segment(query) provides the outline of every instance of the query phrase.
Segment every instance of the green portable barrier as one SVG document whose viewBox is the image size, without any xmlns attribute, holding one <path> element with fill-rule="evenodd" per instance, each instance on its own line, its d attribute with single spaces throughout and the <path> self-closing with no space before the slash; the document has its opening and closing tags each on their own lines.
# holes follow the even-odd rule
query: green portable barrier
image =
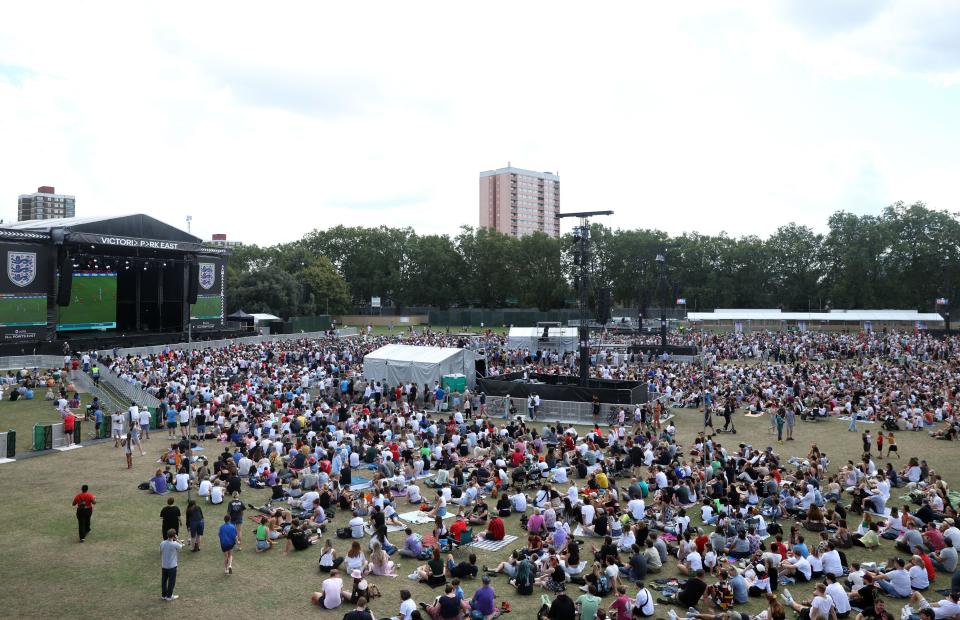
<svg viewBox="0 0 960 620">
<path fill-rule="evenodd" d="M 43 427 L 44 435 L 44 450 L 49 450 L 53 448 L 53 425 L 46 425 Z"/>
<path fill-rule="evenodd" d="M 73 437 L 73 441 L 75 444 L 79 444 L 82 442 L 82 438 L 81 427 L 82 423 L 78 418 L 75 422 Z"/>
<path fill-rule="evenodd" d="M 6 458 L 14 458 L 16 451 L 16 431 L 13 429 L 9 429 L 7 432 L 7 447 Z"/>
<path fill-rule="evenodd" d="M 38 424 L 34 426 L 33 433 L 33 450 L 39 451 L 44 449 L 45 441 L 45 433 L 43 425 Z"/>
<path fill-rule="evenodd" d="M 155 407 L 150 408 L 151 416 L 151 429 L 160 429 L 162 421 L 159 419 L 160 415 L 159 408 Z"/>
</svg>

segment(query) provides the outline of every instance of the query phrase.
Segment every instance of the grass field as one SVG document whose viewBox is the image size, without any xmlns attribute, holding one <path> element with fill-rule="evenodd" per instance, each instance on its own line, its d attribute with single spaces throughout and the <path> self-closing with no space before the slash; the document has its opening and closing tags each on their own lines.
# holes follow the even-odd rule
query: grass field
<svg viewBox="0 0 960 620">
<path fill-rule="evenodd" d="M 4 617 L 181 617 L 204 618 L 251 617 L 266 614 L 278 617 L 313 615 L 339 619 L 349 607 L 325 612 L 309 606 L 309 594 L 318 588 L 323 577 L 317 571 L 318 548 L 284 557 L 278 548 L 261 555 L 253 552 L 251 526 L 244 527 L 244 550 L 236 554 L 234 575 L 225 577 L 215 534 L 226 508 L 204 506 L 207 534 L 201 553 L 182 552 L 176 592 L 182 597 L 172 604 L 159 599 L 160 512 L 164 499 L 135 489 L 152 474 L 165 433 L 159 433 L 147 443 L 149 457 L 136 457 L 134 470 L 126 471 L 121 451 L 105 444 L 0 466 L 0 493 L 10 517 L 0 536 L 5 555 L 0 565 Z M 814 424 L 798 422 L 795 441 L 779 446 L 781 456 L 804 455 L 814 441 L 831 457 L 831 469 L 857 455 L 860 448 L 859 434 L 847 433 L 845 422 L 829 421 Z M 903 457 L 922 455 L 954 485 L 960 473 L 955 444 L 931 439 L 924 433 L 898 433 L 898 442 Z M 408 588 L 419 603 L 442 593 L 405 579 L 416 563 L 402 559 L 398 578 L 371 577 L 385 595 L 371 604 L 377 619 L 397 614 L 400 588 Z M 77 543 L 76 522 L 69 502 L 84 482 L 98 497 L 91 534 L 83 545 Z M 772 442 L 766 418 L 749 419 L 737 415 L 738 435 L 721 436 L 729 447 L 746 441 L 761 449 Z M 532 618 L 540 603 L 540 596 L 518 597 L 502 575 L 492 581 L 499 600 L 508 599 L 515 610 L 506 617 Z M 679 440 L 689 445 L 699 427 L 701 416 L 694 411 L 678 411 Z M 895 555 L 892 542 L 883 541 L 880 552 L 848 551 L 849 560 L 884 560 Z M 524 535 L 513 546 L 496 553 L 478 553 L 479 563 L 493 566 L 523 544 Z M 269 493 L 246 489 L 242 501 L 259 504 Z M 518 515 L 506 519 L 508 533 L 521 534 Z M 813 587 L 790 587 L 797 599 L 808 596 Z M 674 575 L 676 561 L 670 560 L 662 576 Z M 948 587 L 950 577 L 938 576 L 935 587 Z M 463 586 L 469 597 L 480 582 L 468 582 Z M 760 611 L 760 602 L 752 600 L 743 611 Z M 182 511 L 186 505 L 186 494 L 174 494 Z M 901 603 L 888 601 L 888 607 L 897 617 Z M 341 528 L 348 518 L 339 512 L 334 524 Z M 339 551 L 346 551 L 348 541 L 334 541 Z M 666 608 L 658 605 L 656 616 L 666 618 Z M 398 534 L 390 535 L 396 545 L 403 541 Z M 575 598 L 581 593 L 574 588 L 567 591 Z"/>
<path fill-rule="evenodd" d="M 12 429 L 17 431 L 17 454 L 30 451 L 32 444 L 33 425 L 40 423 L 57 423 L 61 421 L 54 402 L 42 400 L 47 389 L 37 389 L 33 400 L 19 400 L 13 403 L 6 399 L 0 401 L 0 432 L 5 432 Z M 88 395 L 81 393 L 81 405 L 86 406 L 90 399 Z M 85 437 L 89 434 L 85 424 L 82 429 Z M 82 408 L 74 411 L 79 416 L 82 412 Z"/>
</svg>

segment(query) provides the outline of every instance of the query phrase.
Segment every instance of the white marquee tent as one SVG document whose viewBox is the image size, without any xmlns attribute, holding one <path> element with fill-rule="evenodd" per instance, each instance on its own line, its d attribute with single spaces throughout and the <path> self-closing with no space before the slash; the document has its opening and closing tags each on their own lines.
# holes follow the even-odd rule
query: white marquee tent
<svg viewBox="0 0 960 620">
<path fill-rule="evenodd" d="M 363 362 L 364 376 L 371 380 L 386 381 L 388 385 L 396 385 L 400 383 L 413 382 L 419 385 L 421 390 L 424 384 L 433 386 L 434 381 L 439 381 L 443 375 L 454 374 L 465 375 L 468 387 L 474 387 L 476 374 L 475 363 L 475 354 L 472 350 L 446 347 L 433 347 L 392 344 L 380 348 L 366 355 Z"/>
</svg>

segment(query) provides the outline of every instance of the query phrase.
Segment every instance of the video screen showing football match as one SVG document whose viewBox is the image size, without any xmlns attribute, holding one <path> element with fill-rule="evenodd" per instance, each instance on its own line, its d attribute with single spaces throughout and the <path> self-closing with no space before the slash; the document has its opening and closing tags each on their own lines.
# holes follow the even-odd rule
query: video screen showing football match
<svg viewBox="0 0 960 620">
<path fill-rule="evenodd" d="M 113 272 L 74 272 L 69 305 L 58 307 L 57 331 L 65 331 L 103 329 L 112 329 L 117 327 L 117 274 Z"/>
<path fill-rule="evenodd" d="M 223 301 L 221 295 L 198 295 L 197 302 L 190 305 L 190 318 L 193 320 L 201 320 L 220 319 L 223 315 Z"/>
<path fill-rule="evenodd" d="M 0 296 L 0 327 L 12 327 L 45 326 L 47 321 L 47 296 L 43 294 L 27 295 L 4 294 Z"/>
</svg>

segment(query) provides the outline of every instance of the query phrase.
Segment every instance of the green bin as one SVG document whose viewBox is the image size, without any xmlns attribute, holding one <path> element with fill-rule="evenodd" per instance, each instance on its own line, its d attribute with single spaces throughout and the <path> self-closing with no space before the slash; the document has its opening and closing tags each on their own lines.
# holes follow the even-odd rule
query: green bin
<svg viewBox="0 0 960 620">
<path fill-rule="evenodd" d="M 45 426 L 38 424 L 34 426 L 33 433 L 33 450 L 39 451 L 40 450 L 44 450 L 45 442 Z"/>
<path fill-rule="evenodd" d="M 16 451 L 16 430 L 10 428 L 7 432 L 7 447 L 6 458 L 14 458 Z"/>
<path fill-rule="evenodd" d="M 76 420 L 75 423 L 73 435 L 73 442 L 76 444 L 80 444 L 82 441 L 82 436 L 81 427 L 82 423 L 80 420 Z"/>
</svg>

